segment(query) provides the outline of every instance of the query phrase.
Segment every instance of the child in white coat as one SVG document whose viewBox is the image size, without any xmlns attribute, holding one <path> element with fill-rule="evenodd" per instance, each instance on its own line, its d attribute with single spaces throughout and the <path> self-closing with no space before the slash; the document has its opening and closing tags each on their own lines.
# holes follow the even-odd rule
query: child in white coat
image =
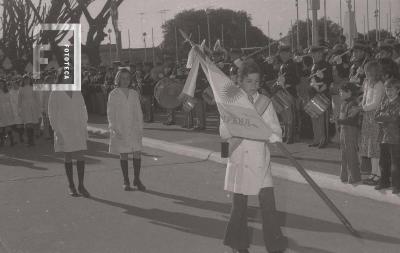
<svg viewBox="0 0 400 253">
<path fill-rule="evenodd" d="M 10 94 L 8 89 L 8 85 L 6 81 L 2 79 L 0 79 L 0 146 L 4 146 L 6 134 L 9 140 L 10 146 L 14 145 L 12 132 L 11 128 L 14 123 L 14 117 L 10 98 Z"/>
<path fill-rule="evenodd" d="M 224 240 L 224 244 L 230 247 L 240 253 L 248 253 L 249 243 L 247 221 L 247 205 L 248 195 L 258 195 L 262 215 L 263 235 L 264 241 L 268 252 L 283 252 L 287 246 L 287 240 L 283 235 L 276 214 L 275 201 L 271 171 L 270 154 L 267 142 L 247 139 L 243 139 L 239 145 L 234 146 L 230 144 L 229 148 L 233 149 L 229 157 L 225 177 L 225 190 L 233 192 L 233 201 L 230 219 L 226 229 Z M 268 142 L 281 142 L 282 138 L 282 131 L 277 116 L 270 99 L 258 92 L 260 79 L 260 67 L 252 60 L 245 60 L 238 70 L 238 83 L 248 96 L 250 101 L 255 104 L 255 108 L 264 108 L 262 109 L 256 109 L 267 125 L 271 128 L 272 132 Z M 229 139 L 232 137 L 221 119 L 220 130 L 220 134 L 223 139 Z"/>
<path fill-rule="evenodd" d="M 55 152 L 63 152 L 65 160 L 65 170 L 69 185 L 70 195 L 75 197 L 79 196 L 78 192 L 85 197 L 91 196 L 84 186 L 84 176 L 85 164 L 84 153 L 87 148 L 87 140 L 88 136 L 87 131 L 87 125 L 88 115 L 81 91 L 52 91 L 49 98 L 48 105 L 48 116 L 54 132 L 54 146 Z M 78 179 L 79 183 L 77 193 L 73 178 L 73 158 L 76 159 Z M 60 77 L 58 81 L 62 80 Z"/>
<path fill-rule="evenodd" d="M 124 182 L 123 186 L 126 191 L 132 190 L 129 179 L 128 166 L 128 155 L 133 153 L 133 159 L 134 175 L 133 186 L 136 186 L 140 191 L 144 191 L 146 189 L 140 180 L 141 156 L 143 129 L 143 115 L 139 95 L 135 90 L 130 87 L 131 81 L 131 74 L 129 70 L 125 69 L 121 69 L 116 76 L 114 82 L 117 87 L 110 92 L 107 107 L 107 111 L 110 133 L 109 153 L 111 153 L 120 155 L 120 164 L 122 171 Z"/>
</svg>

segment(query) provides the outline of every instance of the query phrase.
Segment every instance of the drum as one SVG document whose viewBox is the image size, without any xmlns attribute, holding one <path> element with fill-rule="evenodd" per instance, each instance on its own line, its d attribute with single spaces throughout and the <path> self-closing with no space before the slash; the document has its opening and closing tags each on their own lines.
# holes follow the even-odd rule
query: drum
<svg viewBox="0 0 400 253">
<path fill-rule="evenodd" d="M 209 105 L 215 105 L 216 103 L 215 99 L 214 98 L 213 92 L 211 87 L 208 87 L 203 91 L 202 96 L 203 100 Z"/>
<path fill-rule="evenodd" d="M 315 118 L 319 117 L 321 115 L 326 111 L 328 110 L 330 102 L 328 98 L 323 94 L 317 94 L 305 105 L 304 110 L 306 113 L 310 115 L 310 117 Z"/>
<path fill-rule="evenodd" d="M 290 107 L 291 103 L 291 99 L 290 97 L 291 95 L 285 90 L 280 90 L 274 94 L 271 99 L 275 110 L 278 114 L 285 110 L 286 110 Z"/>
<path fill-rule="evenodd" d="M 184 86 L 184 84 L 175 79 L 166 78 L 162 78 L 164 79 L 159 80 L 156 85 L 154 91 L 154 96 L 160 106 L 166 109 L 174 109 L 182 104 L 181 103 L 181 102 L 178 98 Z"/>
</svg>

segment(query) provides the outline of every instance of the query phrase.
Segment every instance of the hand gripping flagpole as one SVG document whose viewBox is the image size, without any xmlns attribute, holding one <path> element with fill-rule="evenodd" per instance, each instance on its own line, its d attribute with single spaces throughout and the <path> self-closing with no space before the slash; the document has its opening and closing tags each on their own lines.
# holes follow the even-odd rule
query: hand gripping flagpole
<svg viewBox="0 0 400 253">
<path fill-rule="evenodd" d="M 301 165 L 290 153 L 281 142 L 276 143 L 276 145 L 282 152 L 291 162 L 313 189 L 331 210 L 339 219 L 346 228 L 353 236 L 360 237 L 359 233 L 355 230 L 347 219 L 334 204 L 311 177 Z M 185 42 L 189 42 L 195 49 L 199 57 L 205 58 L 206 56 L 197 46 L 194 42 L 190 40 L 189 36 L 184 32 L 180 28 L 179 30 L 185 40 Z"/>
</svg>

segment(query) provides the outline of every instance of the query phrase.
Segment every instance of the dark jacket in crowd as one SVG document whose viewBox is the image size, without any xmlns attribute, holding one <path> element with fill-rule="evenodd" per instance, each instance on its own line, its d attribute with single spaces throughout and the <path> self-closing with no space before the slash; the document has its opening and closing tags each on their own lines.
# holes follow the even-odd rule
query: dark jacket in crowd
<svg viewBox="0 0 400 253">
<path fill-rule="evenodd" d="M 286 63 L 282 63 L 282 64 L 279 71 L 279 76 L 284 75 L 285 79 L 285 83 L 288 87 L 286 88 L 287 90 L 292 96 L 297 97 L 297 92 L 296 87 L 299 83 L 300 79 L 297 69 L 296 63 L 291 59 L 289 59 Z"/>
<path fill-rule="evenodd" d="M 355 114 L 357 115 L 350 116 L 349 113 L 351 109 L 358 106 L 358 102 L 357 102 L 356 98 L 352 97 L 342 102 L 340 110 L 339 118 L 336 122 L 340 125 L 346 125 L 350 126 L 359 127 L 360 117 L 359 113 Z"/>
<path fill-rule="evenodd" d="M 386 97 L 382 102 L 380 107 L 376 113 L 375 120 L 379 123 L 380 127 L 379 139 L 380 143 L 393 144 L 400 144 L 400 96 L 394 100 L 390 102 Z"/>
<path fill-rule="evenodd" d="M 329 91 L 330 85 L 332 84 L 333 80 L 332 65 L 331 65 L 327 62 L 324 60 L 321 61 L 316 63 L 315 62 L 311 70 L 311 75 L 315 74 L 320 70 L 326 69 L 322 72 L 324 77 L 320 78 L 316 75 L 312 77 L 318 83 L 322 82 L 326 85 L 326 89 L 321 92 L 322 93 L 326 95 L 328 97 L 330 96 Z M 314 97 L 318 92 L 314 88 L 310 88 L 310 89 L 309 93 L 310 97 Z"/>
</svg>

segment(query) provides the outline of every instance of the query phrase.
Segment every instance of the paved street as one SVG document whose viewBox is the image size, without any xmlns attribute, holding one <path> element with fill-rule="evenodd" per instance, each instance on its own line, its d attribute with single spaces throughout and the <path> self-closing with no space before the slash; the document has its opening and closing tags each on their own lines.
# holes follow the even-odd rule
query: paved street
<svg viewBox="0 0 400 253">
<path fill-rule="evenodd" d="M 122 180 L 118 158 L 107 153 L 107 140 L 92 136 L 89 142 L 88 169 L 86 176 L 87 187 L 93 197 L 89 199 L 68 197 L 62 161 L 62 157 L 53 154 L 50 142 L 40 141 L 35 151 L 22 146 L 3 149 L 0 158 L 0 252 L 48 253 L 63 252 L 122 252 L 145 253 L 171 252 L 177 253 L 218 252 L 232 252 L 221 243 L 230 208 L 230 195 L 223 191 L 224 166 L 220 164 L 204 161 L 146 148 L 143 159 L 143 178 L 149 192 L 123 192 L 121 186 Z M 311 253 L 315 252 L 328 253 L 367 252 L 398 253 L 400 248 L 400 224 L 398 206 L 393 205 L 331 191 L 326 191 L 339 208 L 362 235 L 361 241 L 350 236 L 337 219 L 307 185 L 276 179 L 276 193 L 280 217 L 285 233 L 290 239 L 290 248 L 295 252 Z M 257 208 L 258 204 L 254 196 L 250 201 L 250 222 L 252 238 L 251 252 L 265 252 L 261 235 L 260 217 Z"/>
</svg>

